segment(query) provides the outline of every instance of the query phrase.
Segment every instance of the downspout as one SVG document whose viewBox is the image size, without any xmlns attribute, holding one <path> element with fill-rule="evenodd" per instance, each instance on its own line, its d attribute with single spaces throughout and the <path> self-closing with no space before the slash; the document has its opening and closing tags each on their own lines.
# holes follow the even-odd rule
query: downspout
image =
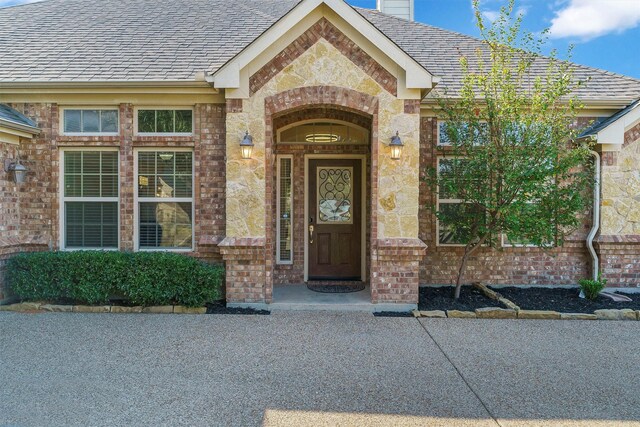
<svg viewBox="0 0 640 427">
<path fill-rule="evenodd" d="M 599 259 L 593 245 L 594 239 L 600 227 L 600 200 L 601 178 L 601 162 L 599 153 L 595 151 L 590 151 L 590 152 L 594 158 L 595 164 L 594 202 L 593 207 L 593 226 L 587 238 L 587 245 L 591 255 L 593 268 L 593 281 L 598 280 L 599 272 Z"/>
</svg>

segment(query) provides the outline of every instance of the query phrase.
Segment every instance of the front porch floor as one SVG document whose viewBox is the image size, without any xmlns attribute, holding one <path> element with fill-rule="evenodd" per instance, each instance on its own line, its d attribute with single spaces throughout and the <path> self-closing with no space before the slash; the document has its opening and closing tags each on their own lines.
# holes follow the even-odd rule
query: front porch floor
<svg viewBox="0 0 640 427">
<path fill-rule="evenodd" d="M 267 306 L 272 311 L 340 311 L 363 312 L 407 312 L 417 308 L 417 306 L 412 304 L 373 304 L 371 301 L 371 293 L 369 284 L 362 291 L 350 293 L 320 293 L 309 290 L 305 284 L 298 285 L 275 285 L 273 291 L 273 302 Z"/>
</svg>

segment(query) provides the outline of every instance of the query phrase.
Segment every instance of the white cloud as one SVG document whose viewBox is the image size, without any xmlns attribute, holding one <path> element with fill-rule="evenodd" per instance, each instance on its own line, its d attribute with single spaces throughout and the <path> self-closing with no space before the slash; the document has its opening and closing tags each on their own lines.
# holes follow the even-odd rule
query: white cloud
<svg viewBox="0 0 640 427">
<path fill-rule="evenodd" d="M 552 20 L 550 31 L 551 37 L 558 38 L 575 37 L 587 40 L 611 33 L 619 33 L 640 25 L 640 0 L 569 0 L 568 4 L 564 4 L 562 9 L 556 11 L 556 15 Z"/>
<path fill-rule="evenodd" d="M 482 14 L 484 18 L 492 22 L 496 20 L 499 16 L 500 15 L 500 11 L 493 11 L 487 10 L 489 11 L 482 11 Z"/>
</svg>

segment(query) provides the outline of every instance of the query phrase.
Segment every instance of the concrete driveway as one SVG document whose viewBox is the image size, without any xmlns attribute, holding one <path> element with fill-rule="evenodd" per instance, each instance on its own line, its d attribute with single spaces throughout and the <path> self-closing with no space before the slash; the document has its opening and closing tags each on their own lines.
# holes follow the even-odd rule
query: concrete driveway
<svg viewBox="0 0 640 427">
<path fill-rule="evenodd" d="M 416 426 L 462 425 L 469 426 L 610 426 L 640 425 L 640 322 L 590 322 L 375 318 L 368 314 L 282 313 L 269 316 L 229 316 L 32 314 L 0 313 L 0 426 L 121 426 L 172 425 L 293 426 L 373 425 Z"/>
</svg>

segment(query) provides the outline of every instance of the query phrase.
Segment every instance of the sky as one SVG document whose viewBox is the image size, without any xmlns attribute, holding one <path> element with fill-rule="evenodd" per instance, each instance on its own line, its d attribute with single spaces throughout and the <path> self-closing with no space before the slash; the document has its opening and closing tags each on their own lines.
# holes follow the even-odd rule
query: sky
<svg viewBox="0 0 640 427">
<path fill-rule="evenodd" d="M 550 37 L 546 46 L 546 52 L 556 48 L 562 58 L 566 58 L 569 46 L 573 46 L 571 60 L 574 62 L 634 77 L 640 79 L 640 0 L 516 0 L 516 8 L 524 14 L 524 27 L 528 30 L 537 33 L 547 28 L 550 28 Z M 479 33 L 475 25 L 471 0 L 415 0 L 415 19 L 419 22 L 478 37 Z M 485 18 L 489 20 L 494 19 L 500 7 L 506 4 L 508 0 L 481 0 L 481 9 Z M 346 0 L 354 6 L 376 8 L 376 0 Z M 0 7 L 29 3 L 39 0 L 0 0 Z"/>
</svg>

